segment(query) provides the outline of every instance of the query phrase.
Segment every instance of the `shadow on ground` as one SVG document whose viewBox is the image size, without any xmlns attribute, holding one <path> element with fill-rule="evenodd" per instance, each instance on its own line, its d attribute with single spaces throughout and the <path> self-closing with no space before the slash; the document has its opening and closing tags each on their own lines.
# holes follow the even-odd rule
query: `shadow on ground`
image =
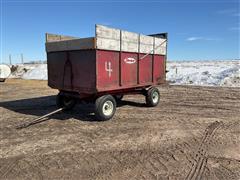
<svg viewBox="0 0 240 180">
<path fill-rule="evenodd" d="M 55 101 L 56 97 L 55 95 L 51 96 L 46 96 L 33 98 L 17 100 L 10 101 L 0 102 L 0 107 L 2 107 L 15 112 L 23 114 L 36 116 L 39 117 L 49 113 L 57 109 Z M 95 120 L 94 111 L 94 104 L 90 104 L 86 103 L 82 102 L 84 103 L 78 103 L 72 110 L 68 111 L 61 112 L 50 116 L 50 118 L 53 118 L 59 120 L 66 120 L 72 118 L 83 121 L 97 121 Z M 133 102 L 125 100 L 123 100 L 117 103 L 117 107 L 120 107 L 128 105 L 128 106 L 143 107 L 146 105 L 143 103 Z"/>
</svg>

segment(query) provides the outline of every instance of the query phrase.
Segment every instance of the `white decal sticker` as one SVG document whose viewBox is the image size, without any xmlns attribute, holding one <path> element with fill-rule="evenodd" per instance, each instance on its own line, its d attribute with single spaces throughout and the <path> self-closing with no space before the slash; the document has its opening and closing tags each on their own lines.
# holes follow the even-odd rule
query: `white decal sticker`
<svg viewBox="0 0 240 180">
<path fill-rule="evenodd" d="M 111 72 L 112 74 L 113 70 L 111 67 L 111 62 L 105 62 L 105 71 L 108 72 L 109 79 L 111 76 Z"/>
<path fill-rule="evenodd" d="M 134 64 L 136 61 L 136 59 L 129 57 L 130 58 L 125 58 L 124 61 L 125 63 L 130 64 Z"/>
</svg>

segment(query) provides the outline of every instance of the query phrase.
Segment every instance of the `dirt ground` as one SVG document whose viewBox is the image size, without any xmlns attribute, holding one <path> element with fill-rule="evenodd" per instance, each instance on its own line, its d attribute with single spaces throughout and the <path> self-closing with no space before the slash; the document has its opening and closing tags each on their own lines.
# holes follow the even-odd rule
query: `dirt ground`
<svg viewBox="0 0 240 180">
<path fill-rule="evenodd" d="M 9 80 L 0 84 L 0 179 L 125 179 L 213 179 L 240 179 L 240 88 L 234 88 L 183 86 L 166 86 L 160 88 L 161 96 L 161 103 L 155 108 L 147 108 L 144 104 L 144 97 L 140 95 L 124 96 L 123 102 L 119 104 L 114 118 L 108 121 L 98 122 L 93 120 L 93 105 L 80 104 L 71 111 L 54 115 L 47 121 L 17 131 L 14 126 L 55 110 L 55 96 L 58 91 L 50 89 L 45 81 L 21 80 Z"/>
</svg>

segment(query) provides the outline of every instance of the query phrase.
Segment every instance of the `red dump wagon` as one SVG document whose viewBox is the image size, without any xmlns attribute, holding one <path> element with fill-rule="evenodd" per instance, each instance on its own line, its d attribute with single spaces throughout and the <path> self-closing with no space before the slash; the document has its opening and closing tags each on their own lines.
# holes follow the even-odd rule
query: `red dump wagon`
<svg viewBox="0 0 240 180">
<path fill-rule="evenodd" d="M 46 45 L 48 69 L 48 84 L 51 88 L 58 89 L 59 93 L 57 97 L 57 105 L 66 109 L 71 109 L 76 103 L 78 99 L 94 103 L 95 105 L 95 115 L 98 120 L 106 120 L 112 118 L 116 109 L 116 102 L 119 102 L 124 94 L 143 94 L 146 98 L 146 104 L 151 107 L 156 106 L 159 102 L 160 98 L 160 94 L 158 90 L 155 86 L 165 83 L 166 73 L 167 34 L 163 33 L 148 35 L 148 36 L 100 25 L 96 25 L 95 30 L 95 37 L 85 38 L 77 38 L 69 36 L 55 35 L 46 33 Z"/>
</svg>

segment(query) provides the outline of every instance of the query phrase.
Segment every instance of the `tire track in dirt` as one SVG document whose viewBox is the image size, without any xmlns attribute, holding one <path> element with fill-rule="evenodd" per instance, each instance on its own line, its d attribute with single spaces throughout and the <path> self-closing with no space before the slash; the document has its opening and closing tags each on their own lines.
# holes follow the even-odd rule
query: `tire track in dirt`
<svg viewBox="0 0 240 180">
<path fill-rule="evenodd" d="M 12 161 L 8 163 L 0 169 L 0 175 L 1 179 L 7 178 L 6 177 L 11 170 L 16 166 L 17 160 L 13 161 Z"/>
<path fill-rule="evenodd" d="M 8 160 L 4 163 L 5 162 L 1 162 L 4 164 L 0 167 L 0 179 L 5 179 L 10 173 L 11 172 L 19 166 L 20 161 L 24 159 L 24 157 L 16 157 L 12 160 Z"/>
<path fill-rule="evenodd" d="M 126 96 L 124 106 L 119 106 L 116 115 L 111 121 L 101 122 L 90 122 L 91 116 L 91 108 L 86 105 L 80 106 L 73 111 L 52 116 L 52 120 L 21 131 L 14 131 L 15 123 L 46 113 L 52 108 L 52 98 L 41 98 L 37 101 L 29 98 L 43 95 L 38 82 L 31 86 L 32 91 L 26 95 L 28 89 L 23 81 L 16 86 L 6 84 L 12 89 L 17 88 L 18 94 L 14 95 L 8 91 L 4 91 L 2 100 L 8 101 L 0 110 L 4 115 L 0 118 L 1 122 L 0 135 L 3 139 L 0 163 L 0 179 L 122 179 L 183 179 L 189 174 L 189 180 L 199 176 L 203 179 L 239 179 L 240 162 L 237 160 L 239 127 L 239 113 L 240 94 L 238 89 L 228 88 L 197 87 L 191 86 L 174 86 L 162 88 L 162 100 L 159 106 L 155 108 L 141 107 L 145 99 L 141 96 Z M 215 133 L 208 129 L 208 133 L 203 129 L 216 120 L 220 120 L 225 124 Z M 34 142 L 34 148 L 30 149 L 24 145 L 25 142 L 29 144 Z M 54 95 L 58 92 L 46 90 L 45 95 Z M 24 155 L 24 160 L 15 161 L 18 155 Z M 25 99 L 25 100 L 16 104 L 15 99 Z M 32 106 L 41 108 L 35 110 Z M 224 159 L 229 157 L 234 159 Z"/>
<path fill-rule="evenodd" d="M 201 179 L 202 177 L 203 172 L 207 163 L 208 157 L 208 150 L 211 140 L 213 137 L 216 131 L 216 130 L 220 128 L 222 124 L 222 122 L 215 121 L 208 126 L 205 131 L 205 134 L 198 149 L 196 155 L 195 153 L 195 157 L 197 160 L 193 165 L 190 170 L 185 179 L 186 180 Z"/>
</svg>

